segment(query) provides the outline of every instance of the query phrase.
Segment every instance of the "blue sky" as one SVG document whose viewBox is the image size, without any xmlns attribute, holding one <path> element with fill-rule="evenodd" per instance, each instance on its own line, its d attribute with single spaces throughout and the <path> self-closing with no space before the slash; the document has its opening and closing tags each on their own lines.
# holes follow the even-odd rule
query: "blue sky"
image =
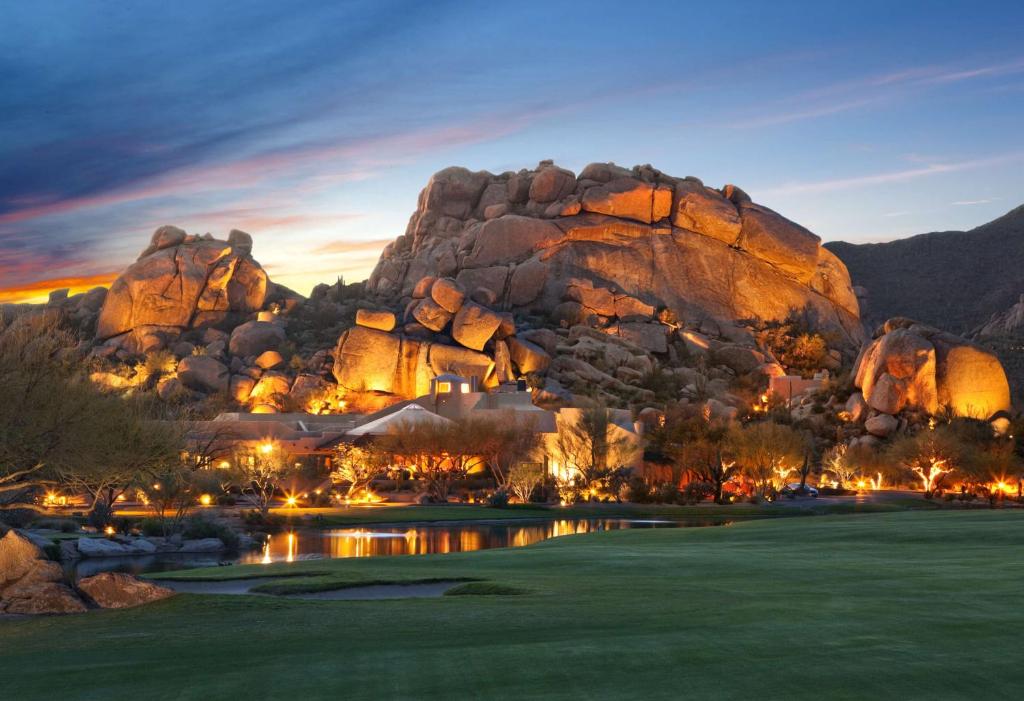
<svg viewBox="0 0 1024 701">
<path fill-rule="evenodd" d="M 134 260 L 154 228 L 165 223 L 220 236 L 237 227 L 255 235 L 255 255 L 275 279 L 306 293 L 315 282 L 366 277 L 384 242 L 401 233 L 430 174 L 452 163 L 495 172 L 530 167 L 546 157 L 577 171 L 588 162 L 649 163 L 673 175 L 696 175 L 712 186 L 730 182 L 829 240 L 880 241 L 933 230 L 972 228 L 1024 203 L 1024 45 L 1024 3 L 892 2 L 567 3 L 375 2 L 150 2 L 112 3 L 39 0 L 0 7 L 0 299 L 31 298 L 52 287 L 102 282 Z"/>
</svg>

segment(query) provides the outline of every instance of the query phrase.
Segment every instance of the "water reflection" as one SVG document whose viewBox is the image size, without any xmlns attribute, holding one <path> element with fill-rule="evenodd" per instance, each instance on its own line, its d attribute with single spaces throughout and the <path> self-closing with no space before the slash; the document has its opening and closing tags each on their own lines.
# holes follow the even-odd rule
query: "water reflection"
<svg viewBox="0 0 1024 701">
<path fill-rule="evenodd" d="M 564 519 L 551 521 L 519 521 L 378 526 L 325 530 L 302 530 L 274 535 L 262 550 L 238 553 L 190 554 L 161 554 L 108 558 L 86 558 L 65 563 L 66 574 L 71 580 L 107 571 L 117 571 L 138 574 L 230 564 L 268 564 L 274 562 L 292 562 L 308 559 L 437 554 L 474 551 L 493 548 L 526 546 L 554 537 L 610 530 L 721 525 L 726 522 L 696 520 L 682 521 L 610 519 Z"/>
<path fill-rule="evenodd" d="M 564 519 L 555 521 L 499 523 L 363 527 L 317 531 L 299 531 L 274 535 L 261 551 L 243 554 L 237 561 L 241 564 L 285 562 L 314 558 L 339 558 L 439 554 L 505 547 L 521 547 L 559 536 L 623 529 L 713 525 L 705 522 L 641 521 L 618 519 Z"/>
</svg>

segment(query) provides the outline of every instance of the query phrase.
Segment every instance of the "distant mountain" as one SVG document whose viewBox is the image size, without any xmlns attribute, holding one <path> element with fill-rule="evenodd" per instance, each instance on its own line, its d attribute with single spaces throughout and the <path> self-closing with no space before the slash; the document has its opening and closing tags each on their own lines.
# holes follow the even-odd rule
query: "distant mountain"
<svg viewBox="0 0 1024 701">
<path fill-rule="evenodd" d="M 966 334 L 986 323 L 996 314 L 1004 313 L 1016 304 L 1024 290 L 1024 204 L 999 218 L 969 231 L 950 231 L 924 234 L 886 243 L 874 244 L 829 243 L 825 245 L 846 264 L 854 285 L 867 289 L 866 308 L 862 310 L 862 317 L 869 329 L 894 316 L 906 316 L 961 334 Z"/>
</svg>

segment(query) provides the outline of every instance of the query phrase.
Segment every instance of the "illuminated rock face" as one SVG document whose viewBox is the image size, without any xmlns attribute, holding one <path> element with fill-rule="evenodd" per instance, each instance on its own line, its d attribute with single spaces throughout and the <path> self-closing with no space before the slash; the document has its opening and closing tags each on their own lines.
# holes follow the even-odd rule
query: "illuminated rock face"
<svg viewBox="0 0 1024 701">
<path fill-rule="evenodd" d="M 265 272 L 251 256 L 252 241 L 248 234 L 233 230 L 227 242 L 190 235 L 175 227 L 162 227 L 154 233 L 149 246 L 135 263 L 114 281 L 106 297 L 98 319 L 96 336 L 98 340 L 114 339 L 116 344 L 132 352 L 141 352 L 161 347 L 185 330 L 217 325 L 233 317 L 241 318 L 263 308 L 267 300 L 269 281 Z"/>
<path fill-rule="evenodd" d="M 799 310 L 819 331 L 831 331 L 852 350 L 863 342 L 858 304 L 843 262 L 821 247 L 817 235 L 753 201 L 737 187 L 709 188 L 693 177 L 675 178 L 646 165 L 628 170 L 612 164 L 590 164 L 578 176 L 544 161 L 535 169 L 497 175 L 451 167 L 434 175 L 423 192 L 405 234 L 386 247 L 368 283 L 368 291 L 388 299 L 415 298 L 415 286 L 426 276 L 455 278 L 471 291 L 483 286 L 495 294 L 496 308 L 535 313 L 551 313 L 584 280 L 615 295 L 627 295 L 654 309 L 667 307 L 683 320 L 782 319 Z"/>
<path fill-rule="evenodd" d="M 997 358 L 987 351 L 959 337 L 905 318 L 896 318 L 888 321 L 875 333 L 875 339 L 865 345 L 856 364 L 854 384 L 861 389 L 868 406 L 879 412 L 892 415 L 909 408 L 935 413 L 943 406 L 951 407 L 958 415 L 987 419 L 997 412 L 1010 409 L 1010 390 L 1005 373 Z"/>
<path fill-rule="evenodd" d="M 437 374 L 452 373 L 466 378 L 475 377 L 479 387 L 494 387 L 498 381 L 495 372 L 495 363 L 489 355 L 472 350 L 395 335 L 372 329 L 356 326 L 345 331 L 341 336 L 335 349 L 333 373 L 339 385 L 349 390 L 382 392 L 408 398 L 425 395 L 429 392 L 430 382 Z"/>
</svg>

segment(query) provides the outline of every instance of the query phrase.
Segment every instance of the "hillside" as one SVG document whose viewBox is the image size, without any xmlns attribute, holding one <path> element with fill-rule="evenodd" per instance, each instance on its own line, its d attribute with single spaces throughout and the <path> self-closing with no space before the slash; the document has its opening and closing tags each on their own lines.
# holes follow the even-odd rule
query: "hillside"
<svg viewBox="0 0 1024 701">
<path fill-rule="evenodd" d="M 960 231 L 935 232 L 881 244 L 855 244 L 835 241 L 824 245 L 846 264 L 854 284 L 867 289 L 867 303 L 861 316 L 870 328 L 893 316 L 906 316 L 959 333 L 967 333 L 989 320 L 992 315 L 1004 312 L 1015 304 L 1024 290 L 1024 206 L 1020 206 L 1000 218 L 966 232 Z"/>
</svg>

